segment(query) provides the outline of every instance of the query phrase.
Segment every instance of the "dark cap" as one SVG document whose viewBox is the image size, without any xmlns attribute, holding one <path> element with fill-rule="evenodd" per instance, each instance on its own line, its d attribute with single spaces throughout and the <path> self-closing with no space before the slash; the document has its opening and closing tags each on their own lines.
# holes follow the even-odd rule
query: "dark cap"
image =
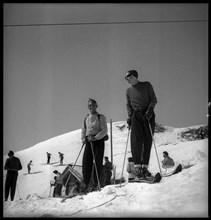
<svg viewBox="0 0 211 220">
<path fill-rule="evenodd" d="M 95 104 L 97 104 L 96 100 L 95 100 L 91 98 L 89 98 L 88 101 L 88 103 L 91 102 Z"/>
<path fill-rule="evenodd" d="M 126 73 L 125 78 L 125 79 L 130 76 L 132 75 L 137 78 L 138 78 L 138 72 L 135 70 L 130 70 Z"/>
<path fill-rule="evenodd" d="M 58 172 L 58 170 L 54 170 L 53 173 L 57 174 Z"/>
<path fill-rule="evenodd" d="M 14 154 L 14 152 L 13 151 L 9 151 L 8 156 L 10 155 L 13 156 Z"/>
</svg>

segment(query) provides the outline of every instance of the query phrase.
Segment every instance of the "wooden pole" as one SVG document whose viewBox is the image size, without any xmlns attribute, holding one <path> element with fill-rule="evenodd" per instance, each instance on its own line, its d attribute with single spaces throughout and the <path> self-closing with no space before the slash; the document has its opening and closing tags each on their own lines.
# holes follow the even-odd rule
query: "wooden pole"
<svg viewBox="0 0 211 220">
<path fill-rule="evenodd" d="M 113 140 L 112 135 L 112 119 L 110 119 L 110 137 L 111 151 L 111 163 L 113 167 L 113 147 L 112 138 Z"/>
</svg>

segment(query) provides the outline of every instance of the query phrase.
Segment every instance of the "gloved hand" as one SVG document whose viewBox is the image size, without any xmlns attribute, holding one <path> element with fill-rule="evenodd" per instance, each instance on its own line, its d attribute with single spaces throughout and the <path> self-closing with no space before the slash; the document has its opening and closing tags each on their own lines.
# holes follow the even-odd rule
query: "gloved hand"
<svg viewBox="0 0 211 220">
<path fill-rule="evenodd" d="M 148 120 L 153 116 L 153 112 L 151 110 L 147 110 L 146 114 L 145 115 L 146 119 Z"/>
<path fill-rule="evenodd" d="M 132 122 L 131 118 L 128 118 L 127 121 L 128 126 L 131 127 Z"/>
<path fill-rule="evenodd" d="M 95 141 L 96 140 L 95 136 L 89 136 L 87 137 L 89 142 L 91 141 Z"/>
</svg>

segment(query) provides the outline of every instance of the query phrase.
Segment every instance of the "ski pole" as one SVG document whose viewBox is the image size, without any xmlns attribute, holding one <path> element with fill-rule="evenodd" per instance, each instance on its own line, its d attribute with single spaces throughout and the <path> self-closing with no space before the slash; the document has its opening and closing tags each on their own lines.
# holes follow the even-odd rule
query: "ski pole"
<svg viewBox="0 0 211 220">
<path fill-rule="evenodd" d="M 154 147 L 156 154 L 157 159 L 159 167 L 160 173 L 162 176 L 162 173 L 160 165 L 158 156 L 156 147 L 154 137 L 152 131 L 151 125 L 149 121 L 149 119 L 147 119 L 149 126 L 150 131 L 153 143 L 154 143 Z"/>
<path fill-rule="evenodd" d="M 93 158 L 94 165 L 96 173 L 98 183 L 98 187 L 100 191 L 100 183 L 97 169 L 95 157 L 93 147 L 92 141 L 90 141 L 91 147 Z"/>
<path fill-rule="evenodd" d="M 21 200 L 20 193 L 19 192 L 18 183 L 17 185 L 17 189 L 19 197 L 19 200 Z"/>
<path fill-rule="evenodd" d="M 84 144 L 83 144 L 78 155 L 74 164 L 71 168 L 71 170 L 73 170 L 75 166 L 80 155 L 83 148 Z M 67 184 L 71 175 L 71 171 L 66 182 L 64 186 L 65 188 Z"/>
<path fill-rule="evenodd" d="M 125 152 L 124 156 L 123 165 L 121 176 L 120 181 L 120 188 L 121 186 L 123 175 L 124 167 L 125 163 L 125 160 L 127 152 L 128 143 L 130 131 L 130 127 L 129 126 L 128 132 L 126 146 Z"/>
</svg>

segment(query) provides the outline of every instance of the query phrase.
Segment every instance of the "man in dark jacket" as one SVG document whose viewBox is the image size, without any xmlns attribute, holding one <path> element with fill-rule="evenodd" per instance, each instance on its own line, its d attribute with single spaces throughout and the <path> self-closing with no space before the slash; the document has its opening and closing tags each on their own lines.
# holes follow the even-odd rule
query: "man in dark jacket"
<svg viewBox="0 0 211 220">
<path fill-rule="evenodd" d="M 19 158 L 15 157 L 13 151 L 10 151 L 8 154 L 9 158 L 6 160 L 5 164 L 4 169 L 7 170 L 6 178 L 5 183 L 5 201 L 7 201 L 10 193 L 10 196 L 12 202 L 14 199 L 16 187 L 16 184 L 18 176 L 18 171 L 22 169 L 22 166 L 20 161 Z"/>
<path fill-rule="evenodd" d="M 132 86 L 126 90 L 126 97 L 127 103 L 126 103 L 128 115 L 127 123 L 131 129 L 131 150 L 135 168 L 136 175 L 137 177 L 146 178 L 151 177 L 151 173 L 148 171 L 148 167 L 150 156 L 152 141 L 152 139 L 149 125 L 150 123 L 153 135 L 154 133 L 155 123 L 155 119 L 154 108 L 157 103 L 157 99 L 153 88 L 150 82 L 140 82 L 138 79 L 138 72 L 135 70 L 129 70 L 125 76 L 125 80 Z"/>
</svg>

